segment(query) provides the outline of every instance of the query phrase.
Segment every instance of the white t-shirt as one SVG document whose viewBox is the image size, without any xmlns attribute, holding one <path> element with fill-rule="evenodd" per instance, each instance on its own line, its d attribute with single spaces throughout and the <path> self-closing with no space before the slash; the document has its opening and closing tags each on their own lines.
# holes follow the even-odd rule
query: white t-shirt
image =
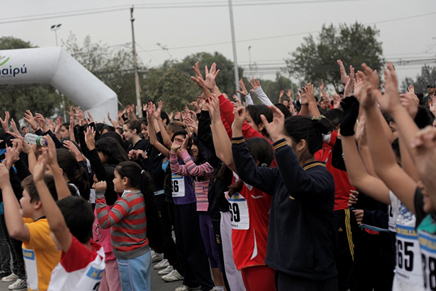
<svg viewBox="0 0 436 291">
<path fill-rule="evenodd" d="M 93 250 L 82 244 L 72 235 L 72 242 L 70 248 L 67 253 L 62 253 L 61 261 L 52 272 L 51 279 L 48 289 L 48 291 L 71 291 L 75 290 L 86 291 L 91 291 L 98 290 L 103 274 L 105 267 L 105 253 L 103 247 L 91 240 L 91 246 Z"/>
</svg>

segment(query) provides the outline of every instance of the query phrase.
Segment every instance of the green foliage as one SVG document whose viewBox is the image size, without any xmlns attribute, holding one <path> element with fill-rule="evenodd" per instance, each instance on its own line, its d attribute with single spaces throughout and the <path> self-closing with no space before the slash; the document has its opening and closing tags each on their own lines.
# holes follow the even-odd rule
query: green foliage
<svg viewBox="0 0 436 291">
<path fill-rule="evenodd" d="M 0 86 L 0 111 L 3 118 L 3 111 L 9 111 L 12 119 L 13 118 L 17 121 L 23 117 L 26 109 L 43 114 L 45 116 L 51 116 L 59 104 L 61 99 L 53 87 L 47 84 L 9 84 Z M 0 50 L 27 48 L 32 48 L 36 47 L 29 42 L 13 37 L 2 37 L 0 40 Z"/>
<path fill-rule="evenodd" d="M 235 86 L 234 67 L 234 63 L 230 60 L 220 53 L 216 52 L 213 55 L 209 53 L 205 52 L 200 52 L 186 57 L 180 62 L 174 63 L 173 66 L 178 70 L 182 72 L 186 73 L 190 75 L 195 75 L 191 67 L 198 61 L 203 75 L 204 77 L 204 69 L 206 65 L 209 67 L 215 62 L 220 72 L 216 80 L 217 84 L 221 91 L 226 93 L 229 95 L 233 95 L 236 91 Z M 241 79 L 243 75 L 243 70 L 240 66 L 238 70 Z M 168 63 L 168 60 L 164 65 Z"/>
<path fill-rule="evenodd" d="M 161 67 L 149 69 L 146 73 L 143 88 L 143 93 L 142 102 L 147 102 L 152 101 L 156 103 L 162 99 L 164 106 L 163 110 L 169 112 L 183 110 L 185 105 L 187 105 L 198 98 L 201 94 L 201 91 L 190 78 L 189 74 L 180 71 L 172 66 L 161 66 Z"/>
<path fill-rule="evenodd" d="M 312 35 L 304 38 L 304 42 L 291 54 L 293 58 L 286 60 L 288 72 L 295 77 L 303 79 L 308 82 L 317 83 L 324 81 L 325 85 L 332 84 L 337 91 L 341 84 L 339 67 L 337 63 L 337 59 L 341 59 L 348 70 L 348 66 L 351 65 L 357 70 L 361 70 L 361 64 L 365 63 L 374 69 L 380 72 L 384 62 L 382 55 L 382 43 L 378 41 L 379 31 L 375 27 L 365 26 L 356 22 L 348 27 L 345 23 L 337 28 L 332 25 L 329 26 L 323 25 L 322 29 L 317 38 Z"/>
<path fill-rule="evenodd" d="M 285 95 L 283 96 L 283 100 L 288 100 L 286 93 L 288 89 L 292 89 L 294 93 L 294 97 L 296 92 L 298 92 L 298 87 L 297 85 L 292 83 L 290 79 L 284 76 L 277 72 L 275 81 L 267 80 L 258 80 L 262 83 L 261 84 L 263 90 L 273 103 L 278 103 L 280 91 L 283 90 L 285 91 Z"/>
<path fill-rule="evenodd" d="M 431 67 L 427 65 L 423 65 L 421 69 L 421 73 L 416 76 L 416 80 L 413 80 L 413 78 L 407 77 L 405 79 L 402 83 L 401 88 L 402 92 L 406 92 L 407 88 L 409 85 L 413 85 L 416 93 L 427 93 L 427 85 L 431 85 L 435 86 L 436 78 L 436 66 Z"/>
<path fill-rule="evenodd" d="M 81 46 L 75 36 L 72 32 L 68 38 L 62 45 L 66 51 L 70 53 L 76 60 L 114 91 L 118 96 L 119 101 L 124 105 L 136 103 L 136 98 L 133 59 L 131 47 L 122 46 L 111 48 L 106 44 L 92 42 L 90 36 L 86 36 Z M 137 70 L 144 71 L 144 66 L 139 64 Z"/>
</svg>

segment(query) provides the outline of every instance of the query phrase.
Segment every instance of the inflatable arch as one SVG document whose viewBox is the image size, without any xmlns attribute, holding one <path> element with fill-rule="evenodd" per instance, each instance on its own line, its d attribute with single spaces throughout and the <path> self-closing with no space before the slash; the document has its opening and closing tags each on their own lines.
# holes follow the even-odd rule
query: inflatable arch
<svg viewBox="0 0 436 291">
<path fill-rule="evenodd" d="M 85 68 L 64 50 L 59 47 L 52 47 L 50 48 L 39 48 L 7 50 L 0 50 L 0 84 L 49 83 L 54 87 L 79 106 L 85 111 L 90 111 L 95 121 L 100 121 L 106 116 L 108 112 L 115 117 L 117 116 L 118 100 L 116 93 Z"/>
</svg>

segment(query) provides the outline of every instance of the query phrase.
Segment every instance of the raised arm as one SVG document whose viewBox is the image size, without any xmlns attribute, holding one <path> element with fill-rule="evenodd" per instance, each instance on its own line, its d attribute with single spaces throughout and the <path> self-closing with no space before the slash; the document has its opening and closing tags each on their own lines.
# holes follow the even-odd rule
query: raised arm
<svg viewBox="0 0 436 291">
<path fill-rule="evenodd" d="M 251 79 L 253 80 L 249 83 L 252 87 L 253 88 L 249 91 L 254 93 L 256 93 L 255 94 L 261 102 L 263 104 L 268 106 L 273 104 L 269 98 L 262 89 L 262 88 L 259 81 L 256 79 Z"/>
<path fill-rule="evenodd" d="M 54 234 L 62 249 L 65 253 L 69 250 L 72 240 L 72 236 L 68 227 L 67 226 L 63 216 L 55 201 L 53 199 L 44 181 L 44 175 L 47 165 L 48 158 L 49 153 L 47 148 L 43 148 L 43 154 L 39 157 L 37 165 L 35 167 L 33 177 L 42 205 L 44 212 L 49 224 L 51 230 Z M 64 184 L 65 187 L 59 187 L 62 188 L 68 187 L 64 179 L 60 180 L 55 178 L 56 189 L 58 189 L 59 183 Z"/>
<path fill-rule="evenodd" d="M 167 157 L 169 157 L 169 152 L 167 148 L 162 144 L 158 141 L 156 134 L 154 125 L 155 117 L 153 108 L 148 107 L 147 111 L 148 127 L 148 132 L 150 140 L 151 145 L 152 145 L 160 152 Z"/>
<path fill-rule="evenodd" d="M 409 210 L 415 213 L 414 202 L 414 193 L 417 186 L 413 179 L 404 172 L 397 163 L 388 139 L 384 133 L 382 122 L 386 122 L 380 118 L 379 109 L 376 102 L 377 94 L 382 94 L 377 90 L 379 80 L 377 72 L 374 72 L 364 64 L 362 66 L 364 70 L 366 79 L 366 88 L 362 90 L 361 105 L 364 108 L 366 116 L 367 134 L 368 142 L 373 162 L 375 172 L 387 186 L 401 201 Z M 386 81 L 386 95 L 390 95 L 395 94 L 396 89 L 389 77 Z"/>
<path fill-rule="evenodd" d="M 236 91 L 241 94 L 241 95 L 245 97 L 245 102 L 247 106 L 250 105 L 254 105 L 254 103 L 249 92 L 248 92 L 242 79 L 240 79 L 239 84 L 240 88 L 241 89 Z"/>
</svg>

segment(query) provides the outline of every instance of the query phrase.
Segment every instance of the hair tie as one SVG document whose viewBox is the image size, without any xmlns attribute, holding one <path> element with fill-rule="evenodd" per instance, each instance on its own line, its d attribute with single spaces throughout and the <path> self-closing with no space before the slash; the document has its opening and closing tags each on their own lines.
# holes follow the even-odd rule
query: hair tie
<svg viewBox="0 0 436 291">
<path fill-rule="evenodd" d="M 323 118 L 325 118 L 325 116 L 321 115 L 317 117 L 315 116 L 312 117 L 312 120 L 317 120 L 318 121 L 322 119 Z"/>
</svg>

